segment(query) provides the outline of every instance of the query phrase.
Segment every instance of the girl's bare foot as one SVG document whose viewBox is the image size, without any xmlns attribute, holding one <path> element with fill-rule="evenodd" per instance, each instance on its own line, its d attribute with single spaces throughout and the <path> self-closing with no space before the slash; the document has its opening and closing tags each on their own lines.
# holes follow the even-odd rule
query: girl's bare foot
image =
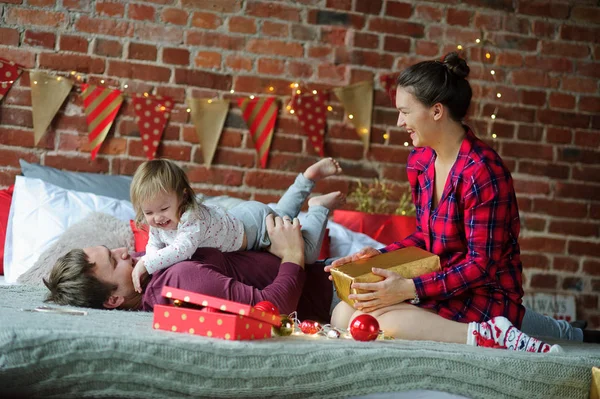
<svg viewBox="0 0 600 399">
<path fill-rule="evenodd" d="M 339 191 L 338 191 L 327 194 L 313 197 L 309 199 L 308 203 L 309 207 L 312 206 L 323 206 L 329 209 L 329 210 L 333 210 L 338 208 L 343 205 L 346 201 L 346 196 Z"/>
<path fill-rule="evenodd" d="M 307 168 L 303 175 L 308 179 L 313 181 L 317 181 L 324 178 L 341 173 L 342 169 L 338 162 L 332 158 L 324 158 Z"/>
</svg>

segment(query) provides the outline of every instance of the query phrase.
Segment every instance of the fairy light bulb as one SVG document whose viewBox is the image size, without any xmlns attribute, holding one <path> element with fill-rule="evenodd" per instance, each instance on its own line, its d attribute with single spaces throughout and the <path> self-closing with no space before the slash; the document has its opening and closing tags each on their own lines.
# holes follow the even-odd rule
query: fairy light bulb
<svg viewBox="0 0 600 399">
<path fill-rule="evenodd" d="M 76 71 L 71 71 L 70 73 L 73 77 L 76 73 Z"/>
<path fill-rule="evenodd" d="M 496 119 L 496 115 L 494 114 L 492 114 L 491 117 L 491 119 Z"/>
<path fill-rule="evenodd" d="M 161 111 L 165 111 L 166 109 L 166 107 L 165 106 L 161 106 L 160 109 Z"/>
<path fill-rule="evenodd" d="M 146 91 L 144 94 L 145 97 L 148 97 L 149 95 Z"/>
<path fill-rule="evenodd" d="M 495 134 L 492 134 L 492 138 L 496 139 L 497 138 L 497 134 L 493 133 Z"/>
<path fill-rule="evenodd" d="M 299 90 L 296 90 L 296 94 L 301 94 L 301 90 L 297 89 Z"/>
<path fill-rule="evenodd" d="M 313 90 L 312 93 L 315 95 L 318 93 L 317 90 Z"/>
<path fill-rule="evenodd" d="M 403 146 L 404 145 L 406 147 L 408 147 L 409 143 L 408 142 L 404 142 Z"/>
<path fill-rule="evenodd" d="M 35 86 L 36 85 L 38 84 L 38 81 L 35 81 L 33 82 Z"/>
<path fill-rule="evenodd" d="M 460 50 L 464 49 L 463 48 L 463 46 L 459 44 L 458 46 L 457 44 L 457 49 Z"/>
<path fill-rule="evenodd" d="M 61 81 L 62 79 L 62 77 L 57 77 L 57 81 Z"/>
<path fill-rule="evenodd" d="M 491 70 L 490 73 L 491 75 L 495 75 L 495 70 Z"/>
<path fill-rule="evenodd" d="M 349 114 L 348 117 L 349 119 L 353 119 L 354 117 L 354 115 L 353 114 Z"/>
<path fill-rule="evenodd" d="M 499 92 L 496 94 L 497 98 L 501 98 L 502 96 L 503 95 Z"/>
<path fill-rule="evenodd" d="M 189 109 L 188 107 L 186 110 L 187 113 L 190 113 L 191 111 L 190 107 Z"/>
<path fill-rule="evenodd" d="M 126 89 L 129 87 L 128 84 L 124 84 L 123 88 Z"/>
<path fill-rule="evenodd" d="M 475 41 L 478 45 L 481 41 L 479 38 L 475 40 Z"/>
<path fill-rule="evenodd" d="M 249 97 L 250 99 L 254 99 L 256 97 L 254 95 L 250 95 Z"/>
<path fill-rule="evenodd" d="M 292 107 L 290 106 L 292 105 L 287 105 L 286 109 L 289 111 Z"/>
<path fill-rule="evenodd" d="M 105 82 L 103 79 L 99 82 L 102 84 L 106 83 Z"/>
<path fill-rule="evenodd" d="M 331 106 L 327 106 L 327 110 L 330 111 L 334 110 L 333 109 L 333 107 Z"/>
<path fill-rule="evenodd" d="M 490 59 L 491 58 L 491 54 L 489 52 L 485 54 L 486 59 Z"/>
<path fill-rule="evenodd" d="M 230 91 L 231 94 L 235 93 L 235 91 L 236 90 L 232 89 Z"/>
<path fill-rule="evenodd" d="M 272 86 L 270 86 L 269 89 L 270 92 L 273 92 L 274 91 L 274 87 Z"/>
<path fill-rule="evenodd" d="M 294 114 L 295 112 L 294 108 L 293 110 L 292 108 L 289 112 L 291 113 L 289 114 Z"/>
<path fill-rule="evenodd" d="M 208 102 L 208 104 L 211 104 L 213 100 L 211 99 L 209 99 Z"/>
</svg>

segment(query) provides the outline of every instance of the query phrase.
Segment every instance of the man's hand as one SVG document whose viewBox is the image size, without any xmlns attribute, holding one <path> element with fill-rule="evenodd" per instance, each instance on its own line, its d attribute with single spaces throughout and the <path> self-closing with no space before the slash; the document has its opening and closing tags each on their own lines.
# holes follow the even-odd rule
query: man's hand
<svg viewBox="0 0 600 399">
<path fill-rule="evenodd" d="M 304 269 L 304 241 L 302 237 L 300 224 L 298 218 L 294 218 L 293 221 L 288 217 L 283 218 L 269 214 L 266 219 L 267 230 L 271 243 L 271 245 L 267 251 L 281 258 L 282 263 L 289 262 L 295 263 Z"/>
<path fill-rule="evenodd" d="M 358 252 L 338 259 L 334 261 L 331 265 L 325 266 L 324 271 L 329 273 L 332 269 L 347 263 L 353 262 L 360 259 L 364 259 L 373 257 L 382 254 L 378 250 L 372 247 L 365 247 Z M 329 279 L 332 280 L 332 276 L 329 276 Z"/>
<path fill-rule="evenodd" d="M 139 260 L 135 266 L 132 272 L 132 279 L 134 288 L 136 292 L 141 293 L 142 291 L 141 285 L 141 281 L 144 276 L 148 274 L 148 273 L 143 260 Z"/>
</svg>

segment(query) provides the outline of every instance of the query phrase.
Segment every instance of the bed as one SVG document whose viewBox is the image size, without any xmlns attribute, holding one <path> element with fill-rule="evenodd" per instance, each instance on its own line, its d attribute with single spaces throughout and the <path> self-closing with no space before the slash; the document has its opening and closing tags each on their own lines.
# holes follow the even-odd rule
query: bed
<svg viewBox="0 0 600 399">
<path fill-rule="evenodd" d="M 561 343 L 566 352 L 559 354 L 541 354 L 519 353 L 463 345 L 395 340 L 382 340 L 366 343 L 345 339 L 303 336 L 281 337 L 257 341 L 229 341 L 152 329 L 152 313 L 85 309 L 86 315 L 37 312 L 30 311 L 44 304 L 45 288 L 22 281 L 24 277 L 36 280 L 48 262 L 76 238 L 83 240 L 106 240 L 102 231 L 94 230 L 94 237 L 87 237 L 85 231 L 75 228 L 87 225 L 84 218 L 101 217 L 98 207 L 113 216 L 122 211 L 118 224 L 108 227 L 116 243 L 135 246 L 133 231 L 125 229 L 121 234 L 113 234 L 128 221 L 127 199 L 112 199 L 126 202 L 108 206 L 102 195 L 53 185 L 46 180 L 24 176 L 28 180 L 14 185 L 17 199 L 29 198 L 23 187 L 33 191 L 29 199 L 10 211 L 12 243 L 29 244 L 29 252 L 38 254 L 36 259 L 11 251 L 11 257 L 30 266 L 17 277 L 9 273 L 10 284 L 0 287 L 0 397 L 50 397 L 63 398 L 102 397 L 106 398 L 223 397 L 354 397 L 381 398 L 393 397 L 450 398 L 588 398 L 592 378 L 591 367 L 600 365 L 600 350 L 593 344 Z M 332 257 L 349 253 L 370 242 L 368 238 L 330 223 Z M 74 208 L 83 203 L 93 204 L 97 208 L 84 210 Z M 225 198 L 210 199 L 226 207 L 232 204 Z M 50 244 L 31 238 L 52 235 Z M 70 221 L 59 217 L 69 208 Z M 60 199 L 62 205 L 50 201 L 50 197 Z M 20 212 L 33 219 L 22 219 Z M 41 230 L 39 223 L 46 223 L 47 227 Z"/>
</svg>

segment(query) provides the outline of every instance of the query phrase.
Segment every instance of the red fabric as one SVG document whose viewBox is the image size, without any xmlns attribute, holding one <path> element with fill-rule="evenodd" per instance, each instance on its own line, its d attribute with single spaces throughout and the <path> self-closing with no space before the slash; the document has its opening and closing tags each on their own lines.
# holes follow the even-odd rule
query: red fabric
<svg viewBox="0 0 600 399">
<path fill-rule="evenodd" d="M 130 225 L 134 235 L 135 249 L 136 252 L 140 252 L 145 251 L 146 247 L 149 237 L 149 232 L 147 226 L 144 225 L 141 229 L 137 227 L 135 221 L 130 220 Z"/>
<path fill-rule="evenodd" d="M 388 245 L 398 240 L 406 237 L 415 231 L 416 225 L 416 221 L 414 217 L 396 215 L 370 214 L 362 212 L 343 210 L 335 210 L 333 214 L 333 221 L 353 231 L 363 233 L 384 244 Z"/>
<path fill-rule="evenodd" d="M 326 259 L 330 257 L 330 242 L 329 229 L 326 229 L 325 232 L 322 243 L 322 245 L 318 259 L 321 260 Z"/>
<path fill-rule="evenodd" d="M 14 188 L 14 184 L 7 189 L 0 191 L 0 275 L 4 275 L 3 262 L 5 241 L 9 215 L 10 207 Z"/>
<path fill-rule="evenodd" d="M 412 151 L 407 162 L 407 172 L 417 216 L 417 229 L 412 235 L 385 248 L 382 253 L 409 246 L 416 246 L 440 256 L 442 270 L 413 279 L 420 301 L 420 306 L 436 310 L 442 317 L 463 322 L 481 322 L 497 316 L 504 316 L 520 329 L 525 310 L 522 304 L 522 269 L 518 240 L 520 225 L 517 201 L 510 173 L 494 150 L 467 130 L 456 161 L 451 170 L 438 206 L 432 209 L 435 153 L 430 147 L 417 148 Z"/>
</svg>

